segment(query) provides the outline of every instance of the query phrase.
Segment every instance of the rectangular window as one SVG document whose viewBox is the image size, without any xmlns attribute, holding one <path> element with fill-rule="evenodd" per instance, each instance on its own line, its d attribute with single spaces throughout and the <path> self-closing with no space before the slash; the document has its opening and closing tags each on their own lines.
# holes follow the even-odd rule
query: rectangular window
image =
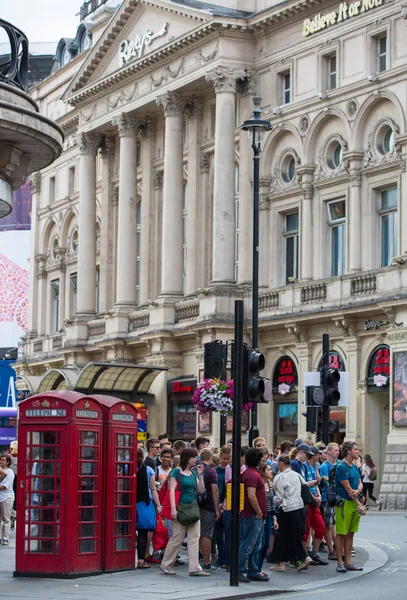
<svg viewBox="0 0 407 600">
<path fill-rule="evenodd" d="M 291 75 L 290 71 L 283 73 L 280 75 L 281 79 L 282 89 L 282 104 L 287 104 L 291 102 Z"/>
<path fill-rule="evenodd" d="M 377 72 L 381 72 L 386 71 L 387 67 L 387 35 L 384 35 L 376 38 L 376 42 L 377 46 L 376 45 L 377 67 Z"/>
<path fill-rule="evenodd" d="M 49 178 L 49 203 L 51 203 L 55 201 L 55 189 L 56 187 L 55 176 Z"/>
<path fill-rule="evenodd" d="M 68 194 L 70 195 L 74 193 L 75 191 L 75 166 L 71 166 L 69 169 L 68 178 Z"/>
<path fill-rule="evenodd" d="M 141 201 L 139 201 L 137 205 L 136 222 L 136 258 L 137 262 L 136 273 L 136 300 L 137 304 L 140 304 L 140 280 L 141 258 Z"/>
<path fill-rule="evenodd" d="M 330 90 L 337 88 L 337 62 L 336 53 L 327 57 L 327 89 Z"/>
<path fill-rule="evenodd" d="M 182 229 L 183 251 L 182 269 L 183 289 L 183 293 L 186 294 L 186 288 L 187 266 L 187 185 L 185 182 L 183 185 L 183 214 Z"/>
<path fill-rule="evenodd" d="M 289 279 L 292 278 L 298 279 L 298 253 L 299 243 L 298 245 L 299 237 L 299 213 L 297 212 L 286 214 L 285 219 L 284 235 L 285 257 L 285 284 L 290 283 Z"/>
<path fill-rule="evenodd" d="M 50 285 L 51 289 L 51 333 L 57 333 L 59 330 L 59 317 L 60 283 L 59 278 L 55 280 L 51 281 Z"/>
<path fill-rule="evenodd" d="M 77 311 L 77 273 L 72 273 L 70 276 L 70 316 L 74 316 Z"/>
<path fill-rule="evenodd" d="M 394 257 L 398 255 L 398 214 L 397 210 L 398 206 L 397 186 L 380 192 L 380 206 L 379 210 L 381 234 L 381 267 L 389 266 L 392 262 Z"/>
<path fill-rule="evenodd" d="M 239 165 L 236 165 L 235 168 L 235 281 L 238 281 L 239 255 Z"/>
<path fill-rule="evenodd" d="M 99 313 L 100 303 L 100 266 L 96 266 L 96 285 L 95 294 L 96 294 L 95 301 L 95 305 L 97 315 Z"/>
<path fill-rule="evenodd" d="M 344 198 L 327 203 L 328 215 L 328 219 L 330 243 L 330 276 L 336 276 L 343 275 L 346 270 L 346 202 Z"/>
<path fill-rule="evenodd" d="M 142 145 L 140 141 L 137 141 L 136 146 L 136 168 L 141 167 L 142 161 Z"/>
</svg>

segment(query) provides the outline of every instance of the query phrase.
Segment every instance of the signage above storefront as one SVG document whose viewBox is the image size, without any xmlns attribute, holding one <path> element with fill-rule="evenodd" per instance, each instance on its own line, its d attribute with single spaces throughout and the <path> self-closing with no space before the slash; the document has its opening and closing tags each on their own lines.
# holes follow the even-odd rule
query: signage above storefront
<svg viewBox="0 0 407 600">
<path fill-rule="evenodd" d="M 179 380 L 173 380 L 168 382 L 168 388 L 167 390 L 168 394 L 192 394 L 196 388 L 197 383 L 196 379 L 183 379 Z"/>
<path fill-rule="evenodd" d="M 382 5 L 384 0 L 358 0 L 350 3 L 346 2 L 342 2 L 336 11 L 332 11 L 324 14 L 319 13 L 312 19 L 305 19 L 303 23 L 303 37 L 305 37 L 353 17 Z"/>
<path fill-rule="evenodd" d="M 329 368 L 334 369 L 336 369 L 340 371 L 345 371 L 344 362 L 342 357 L 338 352 L 334 351 L 330 351 L 329 354 Z M 322 358 L 318 366 L 318 371 L 320 371 L 322 367 Z"/>
<path fill-rule="evenodd" d="M 289 394 L 294 388 L 298 386 L 298 379 L 297 370 L 293 360 L 287 356 L 283 356 L 278 362 L 275 368 L 273 376 L 273 387 L 274 393 L 283 394 L 281 395 Z"/>
<path fill-rule="evenodd" d="M 386 345 L 379 345 L 374 351 L 371 357 L 369 364 L 367 376 L 368 392 L 378 392 L 387 391 L 388 389 L 390 377 L 390 348 Z"/>
<path fill-rule="evenodd" d="M 161 29 L 156 33 L 149 29 L 148 29 L 142 34 L 137 35 L 134 40 L 123 40 L 120 45 L 119 50 L 119 64 L 121 68 L 134 58 L 139 58 L 144 55 L 146 47 L 148 47 L 154 40 L 163 36 L 167 33 L 169 24 L 165 22 Z"/>
</svg>

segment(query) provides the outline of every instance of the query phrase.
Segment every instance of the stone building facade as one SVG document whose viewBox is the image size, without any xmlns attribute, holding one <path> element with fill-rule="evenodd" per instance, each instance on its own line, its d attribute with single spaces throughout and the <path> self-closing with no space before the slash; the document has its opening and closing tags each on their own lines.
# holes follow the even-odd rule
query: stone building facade
<svg viewBox="0 0 407 600">
<path fill-rule="evenodd" d="M 32 254 L 30 331 L 24 342 L 24 356 L 18 367 L 20 376 L 38 376 L 51 369 L 73 373 L 89 362 L 148 364 L 169 369 L 155 378 L 148 401 L 148 430 L 154 432 L 169 429 L 171 437 L 193 437 L 196 427 L 218 441 L 218 419 L 196 421 L 190 402 L 190 392 L 203 370 L 203 343 L 215 339 L 229 340 L 233 338 L 234 299 L 243 298 L 250 318 L 252 175 L 252 153 L 247 136 L 238 125 L 251 114 L 253 94 L 260 96 L 263 115 L 274 125 L 263 141 L 260 168 L 260 257 L 259 340 L 267 359 L 267 374 L 273 381 L 273 400 L 259 408 L 260 430 L 273 445 L 288 437 L 306 436 L 303 400 L 304 373 L 319 368 L 322 333 L 330 333 L 333 363 L 349 374 L 349 405 L 332 413 L 332 439 L 354 438 L 379 466 L 382 495 L 388 506 L 407 507 L 407 415 L 403 392 L 407 384 L 404 361 L 407 357 L 407 251 L 406 6 L 402 1 L 364 0 L 357 2 L 222 0 L 207 4 L 192 0 L 179 4 L 166 0 L 125 0 L 114 13 L 101 6 L 88 28 L 93 44 L 32 90 L 32 95 L 66 132 L 65 148 L 60 160 L 34 177 L 35 237 Z M 249 319 L 246 334 L 250 341 Z"/>
</svg>

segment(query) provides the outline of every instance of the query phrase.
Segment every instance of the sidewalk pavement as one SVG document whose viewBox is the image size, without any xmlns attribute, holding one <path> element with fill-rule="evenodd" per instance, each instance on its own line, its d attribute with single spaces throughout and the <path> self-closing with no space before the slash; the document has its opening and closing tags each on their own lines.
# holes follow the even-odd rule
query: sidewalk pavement
<svg viewBox="0 0 407 600">
<path fill-rule="evenodd" d="M 238 587 L 229 587 L 229 574 L 224 571 L 211 571 L 211 576 L 206 578 L 188 577 L 187 566 L 176 567 L 176 576 L 167 576 L 161 573 L 158 565 L 152 565 L 150 569 L 102 575 L 71 580 L 27 578 L 13 578 L 15 550 L 15 532 L 12 533 L 9 546 L 0 546 L 0 598 L 19 600 L 111 600 L 117 598 L 124 600 L 225 600 L 253 598 L 270 596 L 277 593 L 315 589 L 363 576 L 383 566 L 387 561 L 387 554 L 376 546 L 362 539 L 357 540 L 355 562 L 364 567 L 364 571 L 341 574 L 336 573 L 336 562 L 330 560 L 328 566 L 310 566 L 307 571 L 299 573 L 288 567 L 286 573 L 270 572 L 265 562 L 264 569 L 270 576 L 269 583 L 258 583 L 242 584 Z M 182 559 L 186 558 L 186 551 L 182 550 Z"/>
</svg>

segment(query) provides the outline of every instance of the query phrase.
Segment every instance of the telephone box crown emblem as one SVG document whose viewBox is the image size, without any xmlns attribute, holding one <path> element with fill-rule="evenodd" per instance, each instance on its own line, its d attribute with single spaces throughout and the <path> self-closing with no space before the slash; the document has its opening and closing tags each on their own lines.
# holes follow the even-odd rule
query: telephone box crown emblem
<svg viewBox="0 0 407 600">
<path fill-rule="evenodd" d="M 120 409 L 122 413 L 123 412 L 126 412 L 126 406 L 123 404 L 122 404 Z"/>
<path fill-rule="evenodd" d="M 90 404 L 88 400 L 86 400 L 85 403 L 85 405 L 84 405 L 86 409 L 90 408 Z"/>
<path fill-rule="evenodd" d="M 41 407 L 47 408 L 51 405 L 50 404 L 48 400 L 44 400 L 41 405 L 43 406 Z"/>
</svg>

